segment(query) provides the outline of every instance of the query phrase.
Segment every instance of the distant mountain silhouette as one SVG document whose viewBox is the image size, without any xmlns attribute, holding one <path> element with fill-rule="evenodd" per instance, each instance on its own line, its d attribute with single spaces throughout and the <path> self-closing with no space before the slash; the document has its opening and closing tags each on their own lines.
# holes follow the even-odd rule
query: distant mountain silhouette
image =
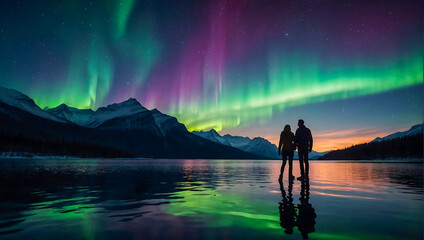
<svg viewBox="0 0 424 240">
<path fill-rule="evenodd" d="M 359 144 L 348 148 L 332 151 L 319 158 L 319 159 L 332 160 L 359 160 L 364 159 L 366 160 L 370 159 L 405 158 L 423 158 L 423 137 L 422 124 L 414 125 L 409 131 L 394 133 L 382 138 L 377 138 L 369 143 Z"/>
<path fill-rule="evenodd" d="M 385 141 L 387 140 L 394 139 L 402 137 L 416 135 L 423 134 L 423 124 L 418 124 L 413 126 L 409 129 L 409 130 L 401 132 L 397 132 L 381 138 L 379 137 L 378 137 L 369 143 Z"/>
<path fill-rule="evenodd" d="M 278 148 L 267 140 L 260 137 L 256 137 L 252 139 L 248 138 L 249 137 L 234 136 L 227 134 L 222 136 L 213 129 L 207 131 L 193 131 L 192 133 L 199 136 L 212 141 L 218 143 L 237 148 L 244 151 L 271 159 L 278 159 L 282 158 L 278 155 Z"/>
<path fill-rule="evenodd" d="M 222 136 L 217 132 L 213 129 L 207 131 L 193 131 L 192 133 L 214 142 L 237 148 L 244 151 L 271 159 L 281 159 L 281 156 L 278 155 L 278 150 L 277 146 L 271 143 L 267 140 L 260 137 L 256 137 L 252 139 L 248 137 L 237 136 L 233 136 L 228 134 Z M 317 159 L 322 156 L 328 152 L 318 152 L 312 151 L 309 155 L 309 159 Z M 294 153 L 294 159 L 298 159 L 298 154 L 296 150 Z"/>
<path fill-rule="evenodd" d="M 158 158 L 207 158 L 258 159 L 262 157 L 231 147 L 213 142 L 188 132 L 184 125 L 178 122 L 176 118 L 164 114 L 155 109 L 151 111 L 145 108 L 135 99 L 130 99 L 121 103 L 115 104 L 100 108 L 96 111 L 73 108 L 63 104 L 55 108 L 43 110 L 36 105 L 33 100 L 16 90 L 0 87 L 0 134 L 2 138 L 0 152 L 27 152 L 35 154 L 56 155 L 71 152 L 73 156 L 108 157 L 129 157 L 127 156 Z M 42 147 L 29 147 L 30 143 L 35 146 L 43 143 Z M 91 152 L 90 149 L 96 149 Z"/>
</svg>

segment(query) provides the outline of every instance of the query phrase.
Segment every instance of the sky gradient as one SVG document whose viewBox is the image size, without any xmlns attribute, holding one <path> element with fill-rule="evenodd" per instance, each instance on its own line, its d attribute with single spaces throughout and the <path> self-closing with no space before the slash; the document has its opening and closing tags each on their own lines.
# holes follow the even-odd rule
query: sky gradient
<svg viewBox="0 0 424 240">
<path fill-rule="evenodd" d="M 423 1 L 400 1 L 223 1 L 148 1 L 126 0 L 76 1 L 11 1 L 1 4 L 0 15 L 0 85 L 21 91 L 33 98 L 40 107 L 54 107 L 62 103 L 79 108 L 95 108 L 134 97 L 143 105 L 177 117 L 190 130 L 208 130 L 213 128 L 222 133 L 252 137 L 261 136 L 277 144 L 279 133 L 286 123 L 296 129 L 297 119 L 303 118 L 316 139 L 316 150 L 323 151 L 368 141 L 395 131 L 403 130 L 423 121 Z"/>
</svg>

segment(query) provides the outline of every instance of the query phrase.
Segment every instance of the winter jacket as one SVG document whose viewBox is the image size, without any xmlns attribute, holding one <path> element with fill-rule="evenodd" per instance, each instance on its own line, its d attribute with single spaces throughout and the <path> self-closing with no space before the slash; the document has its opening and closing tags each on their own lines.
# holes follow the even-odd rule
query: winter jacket
<svg viewBox="0 0 424 240">
<path fill-rule="evenodd" d="M 290 131 L 282 131 L 280 137 L 279 145 L 279 149 L 282 149 L 282 151 L 293 151 L 295 150 L 295 146 L 294 143 L 295 139 L 294 134 Z"/>
<path fill-rule="evenodd" d="M 295 145 L 298 149 L 300 151 L 305 151 L 312 150 L 313 142 L 312 135 L 310 129 L 309 129 L 304 126 L 301 127 L 300 127 L 296 130 L 295 139 Z"/>
</svg>

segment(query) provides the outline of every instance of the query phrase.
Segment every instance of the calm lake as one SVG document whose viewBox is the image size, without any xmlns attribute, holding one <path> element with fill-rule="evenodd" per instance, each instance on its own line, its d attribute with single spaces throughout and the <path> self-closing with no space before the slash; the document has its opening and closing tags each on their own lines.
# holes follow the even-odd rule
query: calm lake
<svg viewBox="0 0 424 240">
<path fill-rule="evenodd" d="M 238 239 L 404 239 L 423 239 L 423 163 L 374 163 L 310 161 L 310 181 L 303 184 L 296 179 L 292 185 L 287 181 L 287 168 L 284 177 L 283 186 L 278 183 L 281 161 L 233 160 L 116 160 L 100 159 L 56 160 L 4 159 L 0 161 L 0 239 Z M 299 177 L 298 161 L 294 160 L 294 176 Z"/>
</svg>

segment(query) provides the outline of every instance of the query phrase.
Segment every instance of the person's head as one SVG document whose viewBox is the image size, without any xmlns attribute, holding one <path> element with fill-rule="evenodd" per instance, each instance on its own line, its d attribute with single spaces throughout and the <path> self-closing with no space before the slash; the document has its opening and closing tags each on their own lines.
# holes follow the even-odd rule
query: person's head
<svg viewBox="0 0 424 240">
<path fill-rule="evenodd" d="M 298 125 L 299 127 L 304 126 L 304 120 L 300 119 L 298 121 Z"/>
<path fill-rule="evenodd" d="M 291 129 L 290 125 L 285 125 L 284 130 L 282 131 L 287 132 L 291 131 Z"/>
</svg>

